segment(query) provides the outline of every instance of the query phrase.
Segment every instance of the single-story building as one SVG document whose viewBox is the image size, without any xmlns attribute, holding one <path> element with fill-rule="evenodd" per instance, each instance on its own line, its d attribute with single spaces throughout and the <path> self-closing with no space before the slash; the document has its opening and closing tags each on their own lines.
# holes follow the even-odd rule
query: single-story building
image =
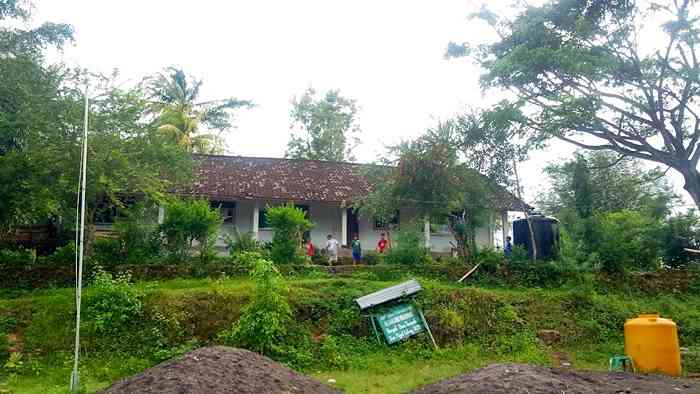
<svg viewBox="0 0 700 394">
<path fill-rule="evenodd" d="M 345 246 L 349 245 L 353 236 L 357 235 L 366 250 L 373 250 L 380 236 L 385 229 L 382 223 L 363 215 L 352 208 L 353 202 L 367 195 L 370 189 L 361 172 L 361 165 L 354 163 L 291 159 L 209 155 L 194 155 L 199 167 L 194 187 L 186 194 L 211 200 L 213 206 L 219 207 L 223 218 L 222 235 L 232 232 L 236 226 L 241 233 L 251 232 L 256 239 L 264 242 L 272 239 L 273 231 L 267 223 L 266 212 L 267 207 L 291 202 L 308 213 L 309 219 L 316 224 L 309 234 L 315 246 L 324 246 L 327 234 L 331 234 Z M 494 210 L 487 225 L 477 232 L 477 245 L 495 247 L 497 238 L 504 239 L 510 227 L 508 223 L 508 211 L 519 211 L 522 204 L 509 193 L 503 190 L 498 193 L 500 202 L 494 202 Z M 432 225 L 425 220 L 424 233 L 426 246 L 436 253 L 451 253 L 453 237 L 445 225 Z M 410 206 L 399 208 L 395 219 L 399 224 L 416 218 Z M 216 246 L 224 247 L 223 235 Z M 500 223 L 501 237 L 495 235 Z"/>
</svg>

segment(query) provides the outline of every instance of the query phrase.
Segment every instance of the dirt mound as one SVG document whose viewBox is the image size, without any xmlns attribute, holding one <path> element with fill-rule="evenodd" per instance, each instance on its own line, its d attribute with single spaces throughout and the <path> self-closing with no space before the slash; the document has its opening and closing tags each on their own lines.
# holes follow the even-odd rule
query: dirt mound
<svg viewBox="0 0 700 394">
<path fill-rule="evenodd" d="M 102 393 L 249 393 L 338 393 L 338 391 L 323 385 L 319 382 L 298 373 L 268 358 L 247 350 L 219 346 L 198 349 L 179 358 L 165 362 L 132 377 L 119 381 Z"/>
<path fill-rule="evenodd" d="M 676 379 L 653 375 L 642 375 L 619 373 L 585 372 L 558 368 L 549 368 L 531 365 L 519 364 L 493 364 L 469 374 L 465 374 L 423 387 L 413 392 L 422 394 L 455 393 L 487 393 L 491 394 L 508 393 L 564 393 L 568 394 L 579 393 L 700 393 L 700 383 L 692 380 Z"/>
</svg>

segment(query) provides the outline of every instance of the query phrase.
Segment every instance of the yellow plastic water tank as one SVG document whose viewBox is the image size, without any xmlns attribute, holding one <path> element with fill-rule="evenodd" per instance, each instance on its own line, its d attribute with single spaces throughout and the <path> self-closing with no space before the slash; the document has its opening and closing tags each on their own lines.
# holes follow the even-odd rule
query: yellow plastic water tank
<svg viewBox="0 0 700 394">
<path fill-rule="evenodd" d="M 641 314 L 636 318 L 627 320 L 624 326 L 625 346 L 625 354 L 633 359 L 637 372 L 658 372 L 678 377 L 681 373 L 681 362 L 679 344 L 676 323 L 669 319 L 662 318 L 657 314 Z"/>
</svg>

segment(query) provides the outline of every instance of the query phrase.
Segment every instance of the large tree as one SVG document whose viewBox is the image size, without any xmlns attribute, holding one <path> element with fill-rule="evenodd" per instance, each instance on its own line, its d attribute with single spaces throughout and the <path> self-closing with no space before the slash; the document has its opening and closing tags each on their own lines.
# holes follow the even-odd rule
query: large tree
<svg viewBox="0 0 700 394">
<path fill-rule="evenodd" d="M 151 101 L 151 110 L 155 116 L 155 125 L 165 134 L 189 150 L 196 153 L 223 153 L 225 146 L 223 134 L 231 130 L 233 126 L 233 111 L 242 108 L 249 108 L 254 104 L 250 101 L 231 98 L 207 101 L 200 101 L 200 91 L 203 81 L 187 75 L 181 69 L 170 67 L 163 72 L 147 80 L 147 86 L 149 97 Z"/>
<path fill-rule="evenodd" d="M 540 194 L 538 205 L 550 214 L 559 215 L 568 211 L 580 218 L 587 218 L 596 214 L 616 212 L 627 210 L 642 212 L 646 215 L 662 218 L 668 214 L 673 203 L 677 198 L 663 177 L 664 173 L 660 168 L 646 169 L 640 159 L 621 157 L 611 152 L 589 152 L 583 151 L 571 160 L 547 166 L 544 172 L 550 177 L 551 185 L 549 192 Z"/>
<path fill-rule="evenodd" d="M 292 126 L 294 133 L 289 141 L 286 156 L 292 158 L 299 158 L 315 160 L 344 161 L 354 161 L 352 150 L 358 143 L 356 136 L 360 129 L 356 119 L 357 108 L 355 100 L 342 96 L 338 90 L 330 90 L 322 98 L 316 98 L 316 91 L 310 87 L 300 98 L 294 98 L 292 103 L 293 107 L 291 112 Z"/>
<path fill-rule="evenodd" d="M 660 163 L 679 172 L 685 180 L 684 188 L 700 207 L 700 173 L 697 168 L 700 157 L 700 108 L 698 104 L 700 62 L 698 53 L 700 10 L 695 0 L 669 0 L 657 2 L 641 0 L 598 0 L 594 1 L 556 0 L 541 6 L 527 6 L 513 20 L 502 20 L 485 8 L 477 15 L 491 24 L 500 36 L 497 42 L 476 47 L 451 43 L 447 50 L 450 56 L 472 55 L 485 70 L 482 80 L 483 87 L 506 89 L 514 93 L 518 99 L 514 101 L 527 116 L 525 123 L 541 139 L 555 137 L 585 149 L 614 151 L 622 155 Z"/>
<path fill-rule="evenodd" d="M 44 49 L 50 45 L 60 47 L 71 38 L 71 27 L 64 25 L 46 24 L 34 30 L 0 29 L 0 184 L 0 229 L 10 231 L 23 224 L 33 224 L 45 220 L 54 220 L 70 228 L 74 222 L 84 110 L 85 85 L 89 85 L 90 107 L 88 144 L 87 189 L 88 223 L 92 223 L 100 204 L 121 205 L 125 196 L 144 196 L 160 200 L 177 185 L 187 182 L 192 173 L 192 158 L 182 147 L 173 143 L 154 127 L 149 119 L 146 95 L 141 89 L 123 89 L 115 87 L 116 76 L 94 76 L 83 70 L 73 70 L 60 65 L 49 64 L 43 57 Z M 23 2 L 0 1 L 0 17 L 27 18 L 30 12 L 22 7 Z"/>
<path fill-rule="evenodd" d="M 488 221 L 489 212 L 494 208 L 493 192 L 486 178 L 460 159 L 459 141 L 463 140 L 457 122 L 450 121 L 441 123 L 418 138 L 391 147 L 386 157 L 395 158 L 383 160 L 383 166 L 370 166 L 367 172 L 372 192 L 363 200 L 357 203 L 361 213 L 388 222 L 397 209 L 404 207 L 412 207 L 418 219 L 429 219 L 434 223 L 447 223 L 455 239 L 455 245 L 461 256 L 467 261 L 476 249 L 476 230 Z"/>
</svg>

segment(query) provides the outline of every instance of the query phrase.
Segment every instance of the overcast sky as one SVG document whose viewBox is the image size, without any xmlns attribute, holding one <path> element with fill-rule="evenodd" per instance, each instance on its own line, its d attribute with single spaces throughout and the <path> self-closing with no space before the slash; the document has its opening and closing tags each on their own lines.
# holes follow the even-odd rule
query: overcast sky
<svg viewBox="0 0 700 394">
<path fill-rule="evenodd" d="M 488 40 L 494 35 L 484 24 L 468 19 L 468 15 L 480 7 L 482 1 L 472 0 L 381 1 L 281 0 L 217 1 L 135 0 L 107 1 L 71 0 L 38 0 L 35 22 L 47 21 L 71 23 L 76 31 L 76 44 L 66 49 L 61 57 L 66 63 L 104 72 L 119 69 L 124 80 L 139 81 L 143 76 L 155 73 L 172 64 L 203 80 L 202 100 L 234 96 L 255 101 L 256 108 L 239 112 L 235 129 L 227 138 L 229 153 L 238 155 L 282 157 L 289 137 L 290 99 L 312 85 L 317 91 L 340 89 L 342 94 L 358 100 L 362 144 L 354 154 L 361 162 L 372 162 L 382 153 L 384 145 L 415 136 L 436 123 L 470 107 L 484 107 L 500 99 L 496 93 L 483 94 L 478 85 L 480 70 L 464 59 L 446 61 L 443 56 L 448 41 Z M 531 200 L 547 184 L 540 171 L 546 163 L 570 157 L 574 149 L 564 143 L 554 143 L 547 151 L 534 153 L 521 170 L 527 198 Z"/>
</svg>

